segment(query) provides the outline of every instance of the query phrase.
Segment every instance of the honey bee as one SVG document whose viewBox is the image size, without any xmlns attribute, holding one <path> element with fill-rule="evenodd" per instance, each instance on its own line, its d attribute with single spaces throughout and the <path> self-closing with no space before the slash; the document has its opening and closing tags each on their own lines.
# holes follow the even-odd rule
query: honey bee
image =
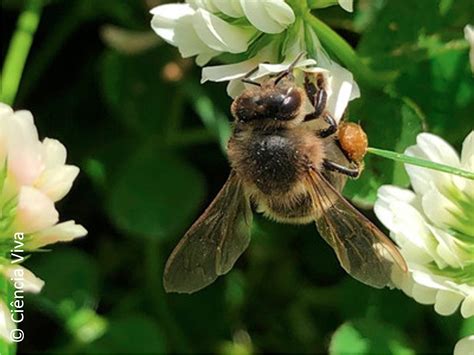
<svg viewBox="0 0 474 355">
<path fill-rule="evenodd" d="M 334 250 L 341 265 L 352 277 L 370 286 L 381 288 L 391 284 L 393 272 L 407 272 L 406 263 L 394 243 L 372 223 L 343 198 L 340 193 L 347 177 L 357 178 L 360 173 L 360 164 L 367 145 L 365 134 L 359 126 L 344 123 L 338 133 L 338 125 L 326 108 L 327 94 L 323 75 L 304 71 L 304 85 L 297 85 L 293 72 L 294 64 L 285 71 L 259 82 L 244 78 L 245 83 L 251 84 L 232 103 L 231 110 L 234 120 L 233 132 L 228 144 L 228 158 L 232 169 L 229 178 L 211 204 L 191 227 L 173 251 L 166 264 L 163 278 L 165 290 L 169 292 L 192 293 L 209 285 L 220 276 L 230 271 L 236 261 L 249 245 L 253 210 L 279 222 L 298 224 L 315 223 L 319 233 Z"/>
</svg>

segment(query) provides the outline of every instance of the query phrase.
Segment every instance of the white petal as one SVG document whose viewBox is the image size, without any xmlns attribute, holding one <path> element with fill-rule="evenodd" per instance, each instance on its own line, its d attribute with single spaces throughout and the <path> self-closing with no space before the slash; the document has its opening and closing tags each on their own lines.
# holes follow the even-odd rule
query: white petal
<svg viewBox="0 0 474 355">
<path fill-rule="evenodd" d="M 374 206 L 374 211 L 377 217 L 388 229 L 392 231 L 396 231 L 397 227 L 394 221 L 394 211 L 390 208 L 390 204 L 396 202 L 405 202 L 409 204 L 415 199 L 415 195 L 412 191 L 405 189 L 400 188 L 396 186 L 390 185 L 383 185 L 378 189 L 377 194 L 377 199 Z"/>
<path fill-rule="evenodd" d="M 64 165 L 58 167 L 46 170 L 35 183 L 35 187 L 37 188 L 45 194 L 54 202 L 58 201 L 64 197 L 70 190 L 75 179 L 79 173 L 79 168 L 75 166 L 69 165 Z"/>
<path fill-rule="evenodd" d="M 43 149 L 42 156 L 43 154 L 43 160 L 46 168 L 50 168 L 59 166 L 64 165 L 66 161 L 67 153 L 65 146 L 62 143 L 55 139 L 45 138 L 42 143 Z"/>
<path fill-rule="evenodd" d="M 4 302 L 2 298 L 0 301 L 0 338 L 1 338 L 8 343 L 11 343 L 11 339 L 10 335 L 11 331 L 15 329 L 15 325 L 11 319 L 10 314 L 10 310 L 6 304 Z"/>
<path fill-rule="evenodd" d="M 4 103 L 0 102 L 0 118 L 1 120 L 3 116 L 12 114 L 14 112 L 12 108 L 8 105 Z"/>
<path fill-rule="evenodd" d="M 248 42 L 252 36 L 253 32 L 230 24 L 207 11 L 202 9 L 198 9 L 193 17 L 193 26 L 199 38 L 211 48 L 218 51 L 224 51 L 232 53 L 240 53 L 246 51 L 248 47 Z"/>
<path fill-rule="evenodd" d="M 240 0 L 213 0 L 213 4 L 223 13 L 231 17 L 237 18 L 245 16 L 242 8 L 240 4 Z"/>
<path fill-rule="evenodd" d="M 12 264 L 7 267 L 0 268 L 1 273 L 2 273 L 12 282 L 14 287 L 18 289 L 21 289 L 26 292 L 36 293 L 40 292 L 44 285 L 44 281 L 37 277 L 29 270 L 19 265 Z M 17 281 L 17 285 L 13 284 Z"/>
<path fill-rule="evenodd" d="M 461 165 L 463 169 L 474 172 L 474 131 L 471 131 L 470 133 L 465 139 L 463 143 L 461 157 Z M 474 32 L 474 27 L 473 30 Z"/>
<path fill-rule="evenodd" d="M 178 21 L 175 28 L 175 41 L 178 48 L 182 57 L 185 58 L 190 57 L 196 55 L 209 54 L 214 54 L 218 52 L 208 47 L 206 43 L 201 40 L 195 31 L 193 25 L 193 16 L 185 16 Z"/>
<path fill-rule="evenodd" d="M 41 153 L 41 144 L 38 139 L 38 134 L 34 123 L 32 114 L 28 111 L 17 111 L 9 119 L 7 136 L 8 140 L 8 166 L 9 172 L 14 178 L 19 185 L 31 185 L 44 168 Z"/>
<path fill-rule="evenodd" d="M 353 0 L 339 0 L 339 5 L 345 10 L 349 12 L 353 12 Z"/>
<path fill-rule="evenodd" d="M 271 64 L 263 63 L 259 65 L 259 68 L 255 75 L 251 75 L 253 79 L 257 79 L 264 76 L 271 74 L 276 74 L 286 70 L 294 63 L 296 56 L 292 57 L 287 57 L 283 63 L 279 64 Z M 305 59 L 298 62 L 294 67 L 295 69 L 300 68 L 306 68 L 304 67 L 315 65 L 316 61 L 313 59 Z M 312 68 L 312 70 L 318 70 L 318 72 L 326 72 L 320 68 Z"/>
<path fill-rule="evenodd" d="M 329 86 L 327 108 L 337 121 L 339 121 L 343 115 L 350 100 L 360 97 L 360 89 L 353 79 L 352 73 L 335 62 L 332 62 L 329 68 L 324 68 L 329 70 L 330 74 L 328 85 Z"/>
<path fill-rule="evenodd" d="M 438 254 L 447 265 L 457 268 L 463 267 L 465 262 L 469 262 L 471 258 L 469 254 L 467 253 L 461 248 L 459 246 L 456 239 L 452 237 L 449 233 L 439 228 L 429 225 L 430 230 L 438 242 L 437 251 Z M 439 267 L 443 267 L 442 265 L 438 264 Z"/>
<path fill-rule="evenodd" d="M 453 351 L 453 355 L 474 355 L 474 335 L 470 335 L 461 339 L 457 342 Z"/>
<path fill-rule="evenodd" d="M 412 296 L 418 303 L 426 305 L 434 304 L 435 302 L 437 291 L 436 289 L 429 288 L 418 284 L 414 284 L 412 291 Z"/>
<path fill-rule="evenodd" d="M 175 38 L 175 28 L 177 24 L 178 20 L 185 16 L 189 16 L 193 15 L 195 11 L 187 4 L 166 4 L 155 7 L 149 12 L 154 15 L 151 22 L 151 26 L 154 31 L 167 42 L 173 45 L 177 45 Z"/>
<path fill-rule="evenodd" d="M 416 283 L 425 287 L 437 290 L 453 291 L 457 291 L 457 289 L 448 284 L 449 279 L 439 276 L 431 274 L 431 271 L 424 267 L 419 265 L 411 265 L 413 270 L 412 274 L 413 278 Z"/>
<path fill-rule="evenodd" d="M 211 81 L 218 82 L 227 81 L 236 79 L 241 78 L 247 74 L 251 70 L 255 68 L 259 61 L 254 58 L 241 62 L 233 64 L 213 66 L 209 66 L 202 69 L 202 74 L 201 83 L 204 83 L 209 80 Z"/>
<path fill-rule="evenodd" d="M 474 172 L 474 131 L 473 130 L 465 139 L 463 143 L 461 157 L 461 165 L 462 169 L 469 171 Z M 452 176 L 453 181 L 457 188 L 470 198 L 474 200 L 474 181 L 469 179 L 457 176 Z"/>
<path fill-rule="evenodd" d="M 215 0 L 201 0 L 204 6 L 202 7 L 212 13 L 216 13 L 220 11 L 218 7 L 215 4 Z"/>
<path fill-rule="evenodd" d="M 295 21 L 295 15 L 292 9 L 285 1 L 281 0 L 269 0 L 265 1 L 262 1 L 265 7 L 267 13 L 276 21 L 281 25 L 287 27 Z"/>
<path fill-rule="evenodd" d="M 471 44 L 469 45 L 474 46 L 474 26 L 472 25 L 467 25 L 464 27 L 464 31 L 465 39 Z"/>
<path fill-rule="evenodd" d="M 406 203 L 397 201 L 392 203 L 388 206 L 393 212 L 393 230 L 396 235 L 396 240 L 402 248 L 403 255 L 408 259 L 420 264 L 424 264 L 431 261 L 436 257 L 436 248 L 437 244 L 430 232 L 422 215 L 412 206 Z"/>
<path fill-rule="evenodd" d="M 431 221 L 435 225 L 443 228 L 454 228 L 468 235 L 474 235 L 474 226 L 465 218 L 463 211 L 459 209 L 459 207 L 441 193 L 434 187 L 430 190 L 423 195 L 422 202 L 423 210 L 425 214 Z"/>
<path fill-rule="evenodd" d="M 245 15 L 252 25 L 262 32 L 274 34 L 284 31 L 287 25 L 280 23 L 271 17 L 267 11 L 267 7 L 265 6 L 265 2 L 273 2 L 273 0 L 256 1 L 248 0 L 241 0 L 241 4 Z M 291 13 L 292 11 L 290 7 Z"/>
<path fill-rule="evenodd" d="M 459 167 L 460 163 L 459 158 L 456 152 L 449 144 L 439 137 L 428 133 L 422 133 L 417 136 L 417 145 L 409 147 L 405 152 L 407 155 L 429 160 L 439 163 L 450 165 L 454 167 Z M 430 187 L 433 184 L 439 187 L 444 186 L 450 186 L 452 182 L 450 174 L 406 164 L 405 167 L 410 177 L 414 190 L 418 193 L 424 194 Z"/>
<path fill-rule="evenodd" d="M 34 234 L 31 239 L 25 243 L 25 248 L 28 250 L 32 250 L 40 248 L 44 246 L 58 242 L 67 242 L 77 238 L 85 236 L 87 234 L 87 230 L 81 225 L 75 224 L 74 221 L 66 221 L 44 230 Z"/>
<path fill-rule="evenodd" d="M 464 301 L 461 306 L 461 313 L 464 318 L 468 318 L 474 316 L 474 293 L 470 295 L 464 300 Z"/>
<path fill-rule="evenodd" d="M 441 315 L 446 316 L 453 314 L 457 309 L 459 305 L 464 298 L 463 295 L 450 291 L 439 290 L 436 296 L 436 302 L 434 307 L 436 312 Z"/>
<path fill-rule="evenodd" d="M 456 167 L 459 167 L 460 163 L 458 154 L 451 145 L 441 138 L 433 134 L 427 133 L 419 133 L 416 140 L 419 148 L 423 151 L 424 155 L 427 159 L 435 162 L 444 164 Z"/>
<path fill-rule="evenodd" d="M 16 209 L 16 213 L 13 225 L 13 229 L 18 232 L 22 232 L 26 234 L 36 232 L 49 227 L 57 223 L 59 216 L 54 206 L 53 201 L 37 189 L 27 186 L 23 186 L 20 191 L 18 198 L 18 204 Z"/>
<path fill-rule="evenodd" d="M 208 63 L 211 59 L 219 54 L 219 52 L 212 50 L 208 50 L 210 51 L 201 52 L 203 53 L 198 54 L 195 61 L 198 66 L 203 66 Z"/>
<path fill-rule="evenodd" d="M 416 193 L 421 194 L 427 192 L 431 188 L 431 184 L 434 180 L 432 176 L 433 172 L 428 169 L 414 166 L 415 165 L 405 164 L 405 169 L 410 178 L 410 180 L 412 187 Z M 416 146 L 412 146 L 408 148 L 403 152 L 407 155 L 421 158 L 426 159 L 420 149 Z"/>
<path fill-rule="evenodd" d="M 0 102 L 0 169 L 2 168 L 6 158 L 7 153 L 8 137 L 9 136 L 8 132 L 8 128 L 10 121 L 12 115 L 13 117 L 13 111 L 11 107 L 5 104 Z"/>
<path fill-rule="evenodd" d="M 226 90 L 227 93 L 230 97 L 235 98 L 245 89 L 245 86 L 243 82 L 239 79 L 235 80 L 231 80 L 228 84 Z"/>
</svg>

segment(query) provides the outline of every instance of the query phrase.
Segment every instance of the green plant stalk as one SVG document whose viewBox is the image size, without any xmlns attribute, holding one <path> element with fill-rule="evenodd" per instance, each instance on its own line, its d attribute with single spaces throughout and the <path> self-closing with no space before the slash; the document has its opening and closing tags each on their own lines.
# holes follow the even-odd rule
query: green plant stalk
<svg viewBox="0 0 474 355">
<path fill-rule="evenodd" d="M 0 299 L 4 299 L 8 309 L 10 307 L 9 304 L 12 299 L 13 299 L 12 288 L 9 281 L 4 277 L 0 274 Z M 0 355 L 16 355 L 16 347 L 15 343 L 9 344 L 2 338 L 0 338 Z M 10 314 L 6 314 L 5 317 L 8 319 L 10 316 Z"/>
<path fill-rule="evenodd" d="M 354 75 L 356 80 L 362 84 L 376 89 L 380 89 L 391 83 L 396 77 L 396 73 L 392 72 L 375 72 L 366 65 L 357 54 L 353 48 L 341 37 L 327 25 L 309 12 L 305 13 L 305 23 L 312 28 L 323 45 L 326 48 L 332 52 Z"/>
<path fill-rule="evenodd" d="M 417 166 L 442 172 L 448 173 L 466 178 L 474 181 L 474 173 L 468 171 L 438 163 L 405 155 L 400 153 L 370 147 L 367 149 L 368 153 L 369 153 L 393 160 L 398 161 L 403 163 Z"/>
<path fill-rule="evenodd" d="M 5 60 L 2 70 L 2 79 L 1 86 L 0 101 L 12 105 L 14 102 L 22 75 L 24 67 L 33 39 L 35 33 L 39 23 L 42 9 L 42 0 L 28 0 L 24 10 L 20 15 L 17 22 L 17 26 L 12 38 Z"/>
</svg>

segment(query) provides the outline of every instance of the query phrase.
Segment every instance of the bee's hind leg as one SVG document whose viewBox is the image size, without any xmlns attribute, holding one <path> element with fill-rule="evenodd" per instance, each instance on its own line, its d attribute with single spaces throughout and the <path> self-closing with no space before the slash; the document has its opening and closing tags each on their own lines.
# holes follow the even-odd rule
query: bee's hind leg
<svg viewBox="0 0 474 355">
<path fill-rule="evenodd" d="M 323 166 L 328 170 L 340 173 L 344 175 L 346 175 L 353 178 L 358 178 L 361 172 L 361 169 L 359 165 L 355 168 L 350 168 L 334 162 L 326 159 L 323 162 Z"/>
<path fill-rule="evenodd" d="M 325 112 L 323 116 L 324 121 L 330 125 L 327 128 L 321 129 L 316 132 L 316 135 L 321 138 L 325 138 L 331 135 L 337 131 L 338 126 L 336 120 L 327 112 Z"/>
</svg>

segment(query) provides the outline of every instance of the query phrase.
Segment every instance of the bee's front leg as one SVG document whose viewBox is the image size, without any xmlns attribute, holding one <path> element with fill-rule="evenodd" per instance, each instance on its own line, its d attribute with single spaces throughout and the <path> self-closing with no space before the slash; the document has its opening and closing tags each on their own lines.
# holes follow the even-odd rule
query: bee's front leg
<svg viewBox="0 0 474 355">
<path fill-rule="evenodd" d="M 330 136 L 337 131 L 337 123 L 333 117 L 326 111 L 327 99 L 327 93 L 325 87 L 325 81 L 323 75 L 321 74 L 316 75 L 315 81 L 311 75 L 313 74 L 305 73 L 304 82 L 304 86 L 306 94 L 314 108 L 314 112 L 307 115 L 304 120 L 308 121 L 322 117 L 326 123 L 328 123 L 329 127 L 320 130 L 316 133 L 318 137 L 323 138 Z"/>
<path fill-rule="evenodd" d="M 304 86 L 306 94 L 314 108 L 314 112 L 308 115 L 305 120 L 315 119 L 320 117 L 324 111 L 326 107 L 327 101 L 327 93 L 324 87 L 325 82 L 324 77 L 320 74 L 316 76 L 316 80 L 310 80 L 311 74 L 305 72 L 304 82 Z"/>
</svg>

